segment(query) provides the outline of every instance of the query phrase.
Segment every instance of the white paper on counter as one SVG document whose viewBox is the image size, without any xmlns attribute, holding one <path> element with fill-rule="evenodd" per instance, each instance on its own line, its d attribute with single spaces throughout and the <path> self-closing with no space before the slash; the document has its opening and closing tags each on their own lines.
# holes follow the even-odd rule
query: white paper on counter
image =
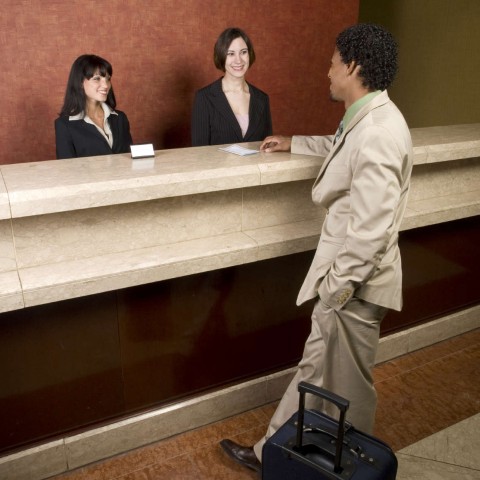
<svg viewBox="0 0 480 480">
<path fill-rule="evenodd" d="M 257 153 L 259 153 L 259 150 L 248 149 L 239 145 L 235 144 L 230 146 L 226 147 L 219 148 L 219 150 L 225 151 L 229 153 L 231 153 L 242 156 L 249 155 Z"/>
</svg>

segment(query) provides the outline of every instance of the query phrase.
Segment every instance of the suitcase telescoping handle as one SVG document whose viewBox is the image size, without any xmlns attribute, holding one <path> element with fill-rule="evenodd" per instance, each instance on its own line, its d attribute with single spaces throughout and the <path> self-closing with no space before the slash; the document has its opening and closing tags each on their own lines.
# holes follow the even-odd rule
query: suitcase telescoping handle
<svg viewBox="0 0 480 480">
<path fill-rule="evenodd" d="M 334 472 L 339 472 L 341 469 L 341 459 L 344 435 L 345 427 L 345 420 L 346 412 L 349 407 L 349 401 L 327 390 L 305 382 L 300 382 L 298 385 L 298 390 L 300 394 L 298 414 L 297 436 L 296 447 L 299 452 L 302 447 L 304 417 L 305 403 L 305 394 L 308 393 L 315 395 L 332 403 L 340 410 L 340 415 L 338 425 L 338 429 L 336 443 L 336 449 L 334 467 Z"/>
</svg>

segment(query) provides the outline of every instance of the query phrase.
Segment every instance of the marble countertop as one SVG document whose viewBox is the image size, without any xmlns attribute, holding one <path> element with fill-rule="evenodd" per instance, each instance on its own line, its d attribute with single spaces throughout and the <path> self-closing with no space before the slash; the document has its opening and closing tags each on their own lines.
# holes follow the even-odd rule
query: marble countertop
<svg viewBox="0 0 480 480">
<path fill-rule="evenodd" d="M 267 154 L 263 152 L 243 157 L 221 151 L 215 146 L 155 151 L 155 158 L 132 160 L 130 154 L 25 163 L 0 166 L 0 218 L 14 218 L 171 197 L 315 178 L 323 159 L 319 157 L 284 153 Z M 416 164 L 440 162 L 480 156 L 480 124 L 469 124 L 411 129 Z M 243 144 L 249 148 L 259 148 L 260 142 Z"/>
<path fill-rule="evenodd" d="M 80 158 L 68 160 L 57 160 L 8 165 L 0 167 L 7 188 L 12 218 L 50 213 L 187 195 L 313 178 L 317 173 L 322 159 L 318 157 L 284 153 L 270 154 L 260 153 L 243 157 L 221 151 L 215 146 L 155 151 L 154 158 L 132 160 L 129 154 Z M 242 144 L 250 148 L 259 148 L 259 142 Z"/>
</svg>

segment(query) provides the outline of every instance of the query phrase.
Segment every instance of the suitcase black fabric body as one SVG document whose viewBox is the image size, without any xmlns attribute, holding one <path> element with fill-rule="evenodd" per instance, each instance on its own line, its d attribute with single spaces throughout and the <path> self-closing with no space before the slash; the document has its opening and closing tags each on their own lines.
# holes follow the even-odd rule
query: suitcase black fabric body
<svg viewBox="0 0 480 480">
<path fill-rule="evenodd" d="M 262 480 L 317 480 L 321 479 L 338 480 L 395 480 L 397 471 L 397 459 L 388 445 L 376 438 L 357 430 L 345 422 L 345 414 L 349 405 L 348 401 L 332 393 L 301 381 L 298 388 L 300 393 L 299 411 L 272 436 L 265 443 L 262 454 Z M 340 419 L 336 420 L 320 412 L 304 409 L 305 393 L 312 393 L 336 404 L 340 411 Z"/>
</svg>

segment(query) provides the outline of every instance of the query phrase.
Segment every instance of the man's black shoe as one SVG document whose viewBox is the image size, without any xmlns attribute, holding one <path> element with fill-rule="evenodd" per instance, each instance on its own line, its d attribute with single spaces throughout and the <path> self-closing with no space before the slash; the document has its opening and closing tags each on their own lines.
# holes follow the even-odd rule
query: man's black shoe
<svg viewBox="0 0 480 480">
<path fill-rule="evenodd" d="M 254 452 L 253 447 L 245 447 L 238 444 L 229 439 L 225 439 L 220 442 L 221 447 L 225 451 L 228 456 L 241 465 L 253 470 L 260 474 L 261 471 L 261 463 L 257 458 Z"/>
</svg>

